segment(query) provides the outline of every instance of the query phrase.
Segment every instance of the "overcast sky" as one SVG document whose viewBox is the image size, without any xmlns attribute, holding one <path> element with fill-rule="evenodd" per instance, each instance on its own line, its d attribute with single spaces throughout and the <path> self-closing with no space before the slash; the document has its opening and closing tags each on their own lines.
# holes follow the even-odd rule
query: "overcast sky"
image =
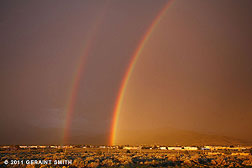
<svg viewBox="0 0 252 168">
<path fill-rule="evenodd" d="M 71 142 L 82 142 L 107 143 L 110 131 L 114 106 L 120 84 L 133 53 L 145 32 L 158 13 L 168 1 L 164 0 L 154 0 L 104 1 L 94 0 L 54 1 L 45 0 L 37 1 L 0 1 L 0 49 L 1 53 L 0 70 L 1 81 L 0 86 L 0 122 L 1 144 L 14 143 L 61 143 L 66 112 L 74 78 L 74 74 L 84 53 L 85 48 L 92 37 L 92 43 L 81 74 L 70 130 Z M 145 130 L 151 128 L 176 128 L 214 134 L 230 136 L 252 141 L 252 53 L 251 49 L 252 39 L 252 2 L 248 0 L 241 1 L 229 0 L 210 0 L 206 1 L 196 0 L 174 0 L 171 4 L 161 21 L 152 34 L 140 56 L 129 82 L 119 119 L 118 130 Z"/>
</svg>

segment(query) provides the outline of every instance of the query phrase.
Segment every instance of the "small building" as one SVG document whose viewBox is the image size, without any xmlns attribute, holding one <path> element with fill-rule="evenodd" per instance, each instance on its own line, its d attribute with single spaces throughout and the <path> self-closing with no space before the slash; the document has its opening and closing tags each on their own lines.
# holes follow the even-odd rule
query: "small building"
<svg viewBox="0 0 252 168">
<path fill-rule="evenodd" d="M 200 149 L 202 150 L 209 150 L 211 149 L 207 146 L 205 146 Z"/>
<path fill-rule="evenodd" d="M 182 150 L 182 147 L 167 147 L 169 151 L 170 150 Z"/>
<path fill-rule="evenodd" d="M 198 148 L 196 147 L 184 147 L 184 150 L 198 150 Z"/>
<path fill-rule="evenodd" d="M 127 146 L 123 147 L 123 149 L 132 150 L 138 150 L 140 148 L 138 147 L 125 147 Z"/>
<path fill-rule="evenodd" d="M 214 146 L 213 149 L 216 150 L 223 150 L 230 149 L 230 147 L 224 146 Z"/>
<path fill-rule="evenodd" d="M 167 150 L 167 147 L 160 147 L 160 150 Z"/>
<path fill-rule="evenodd" d="M 62 146 L 62 148 L 67 149 L 73 148 L 73 146 L 71 145 L 64 145 L 66 146 Z"/>
</svg>

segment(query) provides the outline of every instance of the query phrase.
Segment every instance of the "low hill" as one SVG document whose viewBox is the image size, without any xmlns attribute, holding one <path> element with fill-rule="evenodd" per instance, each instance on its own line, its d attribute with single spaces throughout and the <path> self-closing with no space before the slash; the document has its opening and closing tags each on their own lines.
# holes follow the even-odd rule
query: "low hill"
<svg viewBox="0 0 252 168">
<path fill-rule="evenodd" d="M 118 135 L 116 140 L 116 144 L 127 144 L 131 145 L 146 144 L 153 144 L 174 145 L 245 145 L 249 144 L 249 143 L 243 140 L 225 136 L 209 134 L 207 134 L 191 131 L 182 130 L 167 128 L 165 129 L 156 129 L 145 131 L 121 131 Z"/>
</svg>

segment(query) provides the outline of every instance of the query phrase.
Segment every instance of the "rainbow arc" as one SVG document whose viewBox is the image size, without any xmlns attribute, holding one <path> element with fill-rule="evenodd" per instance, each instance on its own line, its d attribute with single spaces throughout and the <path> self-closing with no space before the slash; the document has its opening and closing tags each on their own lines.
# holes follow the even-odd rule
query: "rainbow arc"
<svg viewBox="0 0 252 168">
<path fill-rule="evenodd" d="M 169 7 L 172 1 L 173 0 L 169 0 L 171 1 L 168 1 L 155 18 L 144 34 L 139 43 L 131 58 L 129 65 L 122 80 L 118 94 L 115 105 L 113 113 L 112 125 L 111 128 L 110 145 L 115 145 L 115 140 L 117 131 L 119 115 L 120 115 L 121 108 L 128 83 L 135 66 L 137 61 L 143 50 L 146 44 L 150 38 L 155 29 L 158 25 L 162 19 Z"/>
</svg>

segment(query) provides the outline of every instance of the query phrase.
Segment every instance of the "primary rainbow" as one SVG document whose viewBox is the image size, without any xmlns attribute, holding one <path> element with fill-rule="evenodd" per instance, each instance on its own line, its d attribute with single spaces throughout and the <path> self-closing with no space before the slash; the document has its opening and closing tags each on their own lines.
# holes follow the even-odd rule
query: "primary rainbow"
<svg viewBox="0 0 252 168">
<path fill-rule="evenodd" d="M 117 130 L 118 120 L 121 109 L 122 104 L 125 93 L 128 83 L 128 82 L 133 71 L 138 58 L 145 46 L 147 42 L 154 30 L 157 26 L 160 21 L 166 12 L 172 0 L 169 0 L 165 5 L 152 22 L 151 24 L 141 39 L 136 49 L 133 54 L 128 67 L 123 78 L 120 86 L 119 93 L 117 97 L 113 113 L 110 141 L 110 145 L 115 145 L 115 139 Z"/>
</svg>

